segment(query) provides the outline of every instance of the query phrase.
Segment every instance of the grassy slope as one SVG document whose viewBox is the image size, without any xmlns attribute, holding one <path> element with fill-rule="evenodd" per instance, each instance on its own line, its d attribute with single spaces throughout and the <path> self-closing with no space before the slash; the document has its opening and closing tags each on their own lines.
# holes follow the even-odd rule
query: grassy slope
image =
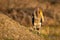
<svg viewBox="0 0 60 40">
<path fill-rule="evenodd" d="M 20 25 L 7 16 L 1 13 L 0 14 L 0 36 L 1 34 L 0 38 L 1 40 L 5 39 L 3 40 L 19 40 L 17 39 L 24 40 L 41 40 L 39 39 L 44 40 L 59 40 L 60 38 L 60 26 L 43 26 L 41 30 L 41 34 L 34 35 L 37 33 L 33 31 L 31 34 L 31 31 L 27 30 L 29 29 L 25 27 Z M 2 31 L 1 32 L 1 30 L 2 30 Z M 32 35 L 32 33 L 33 33 L 33 34 Z"/>
<path fill-rule="evenodd" d="M 29 33 L 29 30 L 23 26 L 22 26 L 18 23 L 13 20 L 7 16 L 0 12 L 0 40 L 40 40 L 40 37 L 36 35 L 31 33 L 30 31 Z"/>
</svg>

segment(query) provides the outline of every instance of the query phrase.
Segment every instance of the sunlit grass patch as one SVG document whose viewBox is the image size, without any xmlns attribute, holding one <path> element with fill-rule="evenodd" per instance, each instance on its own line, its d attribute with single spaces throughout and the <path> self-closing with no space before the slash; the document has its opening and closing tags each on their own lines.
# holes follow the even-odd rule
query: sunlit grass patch
<svg viewBox="0 0 60 40">
<path fill-rule="evenodd" d="M 36 34 L 42 38 L 40 39 L 47 40 L 59 40 L 60 38 L 60 26 L 54 25 L 50 25 L 52 26 L 42 26 L 39 34 L 38 31 L 32 30 L 30 31 L 34 34 Z"/>
<path fill-rule="evenodd" d="M 53 34 L 60 35 L 60 26 L 53 26 L 49 28 L 49 34 Z"/>
<path fill-rule="evenodd" d="M 49 33 L 49 26 L 45 26 L 41 28 L 40 33 L 43 34 L 48 35 Z"/>
<path fill-rule="evenodd" d="M 45 40 L 59 40 L 60 38 L 60 26 L 43 26 L 40 31 L 40 34 L 38 34 L 36 33 L 38 32 L 33 30 L 32 33 L 36 34 Z"/>
<path fill-rule="evenodd" d="M 44 38 L 46 40 L 59 40 L 60 38 L 60 26 L 46 26 L 42 27 L 42 30 L 44 30 L 44 32 L 42 32 L 40 36 Z M 45 31 L 46 29 L 47 31 Z M 48 35 L 47 33 L 48 32 Z"/>
</svg>

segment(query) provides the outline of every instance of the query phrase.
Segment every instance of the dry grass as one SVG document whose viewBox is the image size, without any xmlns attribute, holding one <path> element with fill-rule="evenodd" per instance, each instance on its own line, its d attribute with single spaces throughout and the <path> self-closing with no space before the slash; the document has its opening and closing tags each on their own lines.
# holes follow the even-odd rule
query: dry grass
<svg viewBox="0 0 60 40">
<path fill-rule="evenodd" d="M 37 34 L 37 32 L 33 30 L 32 32 L 28 30 L 30 29 L 28 29 L 29 27 L 28 28 L 20 25 L 20 24 L 16 22 L 7 16 L 2 13 L 0 13 L 0 40 L 19 40 L 17 39 L 22 40 L 41 40 L 39 39 L 44 40 L 59 40 L 60 38 L 60 26 L 54 25 L 56 26 L 51 25 L 53 26 L 43 26 L 41 30 L 39 31 L 41 31 L 40 34 Z M 2 30 L 2 31 L 1 32 L 1 30 Z"/>
<path fill-rule="evenodd" d="M 32 31 L 30 31 L 34 34 L 36 34 L 45 40 L 60 40 L 60 26 L 43 26 L 41 30 L 40 29 L 40 34 L 38 34 L 38 32 L 34 30 Z"/>
<path fill-rule="evenodd" d="M 37 34 L 37 32 L 33 30 L 32 32 L 28 30 L 30 29 L 28 29 L 29 27 L 28 28 L 23 26 L 22 26 L 7 16 L 1 13 L 0 14 L 0 40 L 19 40 L 17 39 L 22 40 L 41 40 L 39 39 L 44 40 L 59 40 L 60 38 L 60 26 L 54 25 L 56 26 L 51 25 L 53 26 L 43 26 L 41 30 L 39 31 L 41 31 L 40 34 Z"/>
<path fill-rule="evenodd" d="M 60 40 L 60 3 L 51 4 L 52 1 L 49 0 L 50 2 L 47 2 L 48 0 L 45 1 L 43 0 L 42 2 L 41 0 L 18 0 L 16 1 L 16 0 L 0 0 L 0 11 L 5 13 L 0 13 L 0 40 L 40 40 L 41 39 L 41 40 Z M 32 20 L 31 19 L 32 19 L 32 13 L 33 13 L 34 8 L 36 8 L 37 6 L 41 6 L 43 8 L 44 16 L 45 17 L 45 22 L 43 23 L 44 26 L 41 28 L 40 32 L 41 31 L 40 34 L 37 34 L 37 31 L 34 30 L 33 31 L 29 31 L 30 29 L 29 29 L 30 27 L 29 26 L 31 26 L 32 25 Z M 10 10 L 11 8 L 15 10 L 13 11 Z M 59 0 L 55 0 L 60 2 Z M 46 26 L 46 25 L 50 25 L 50 26 Z M 22 25 L 25 25 L 25 26 L 22 26 Z M 58 27 L 57 25 L 59 25 Z M 6 15 L 3 15 L 6 14 Z M 19 22 L 19 23 L 16 22 Z M 28 25 L 28 28 L 27 28 Z M 47 6 L 49 6 L 47 7 Z M 10 16 L 8 17 L 8 16 Z M 27 19 L 29 19 L 27 20 Z M 14 21 L 14 20 L 16 20 Z M 21 23 L 19 24 L 19 23 Z M 22 24 L 20 25 L 20 24 Z M 53 25 L 55 25 L 53 26 Z M 37 35 L 36 34 L 37 34 Z"/>
<path fill-rule="evenodd" d="M 2 13 L 1 11 L 0 14 L 0 40 L 40 40 L 40 37 L 34 34 L 33 34 L 30 32 L 29 31 L 27 28 L 21 25 L 10 18 Z"/>
</svg>

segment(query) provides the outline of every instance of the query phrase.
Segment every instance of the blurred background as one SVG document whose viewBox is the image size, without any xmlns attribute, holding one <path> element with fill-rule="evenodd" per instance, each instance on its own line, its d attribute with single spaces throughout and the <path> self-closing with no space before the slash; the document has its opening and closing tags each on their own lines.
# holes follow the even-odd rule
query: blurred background
<svg viewBox="0 0 60 40">
<path fill-rule="evenodd" d="M 59 40 L 60 38 L 60 0 L 0 0 L 0 12 L 4 12 L 2 13 L 6 15 L 10 18 L 11 18 L 20 24 L 26 27 L 31 27 L 32 25 L 32 15 L 34 11 L 35 8 L 39 6 L 40 7 L 44 10 L 41 11 L 43 11 L 45 22 L 44 20 L 44 24 L 43 22 L 42 25 L 41 36 L 42 34 L 41 38 L 43 35 L 45 39 L 48 40 Z"/>
<path fill-rule="evenodd" d="M 33 25 L 31 23 L 32 14 L 35 8 L 39 6 L 43 9 L 43 13 L 45 18 L 45 22 L 43 23 L 44 25 L 59 25 L 60 24 L 60 0 L 0 0 L 0 11 L 5 12 L 5 14 L 7 14 L 9 17 L 12 17 L 15 20 L 21 23 L 22 24 L 27 26 L 28 23 L 28 26 Z M 27 20 L 26 22 L 25 20 Z M 26 18 L 28 18 L 26 19 Z M 26 16 L 27 15 L 27 16 Z M 28 20 L 27 20 L 28 19 Z M 47 21 L 48 20 L 48 21 Z"/>
</svg>

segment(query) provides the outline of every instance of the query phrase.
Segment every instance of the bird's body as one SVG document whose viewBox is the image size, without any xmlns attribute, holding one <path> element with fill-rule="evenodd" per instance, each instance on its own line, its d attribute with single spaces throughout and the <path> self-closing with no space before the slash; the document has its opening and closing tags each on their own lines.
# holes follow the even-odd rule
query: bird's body
<svg viewBox="0 0 60 40">
<path fill-rule="evenodd" d="M 39 28 L 40 30 L 41 26 L 41 23 L 44 22 L 44 18 L 42 9 L 38 8 L 35 10 L 34 11 L 34 26 L 35 28 Z"/>
</svg>

